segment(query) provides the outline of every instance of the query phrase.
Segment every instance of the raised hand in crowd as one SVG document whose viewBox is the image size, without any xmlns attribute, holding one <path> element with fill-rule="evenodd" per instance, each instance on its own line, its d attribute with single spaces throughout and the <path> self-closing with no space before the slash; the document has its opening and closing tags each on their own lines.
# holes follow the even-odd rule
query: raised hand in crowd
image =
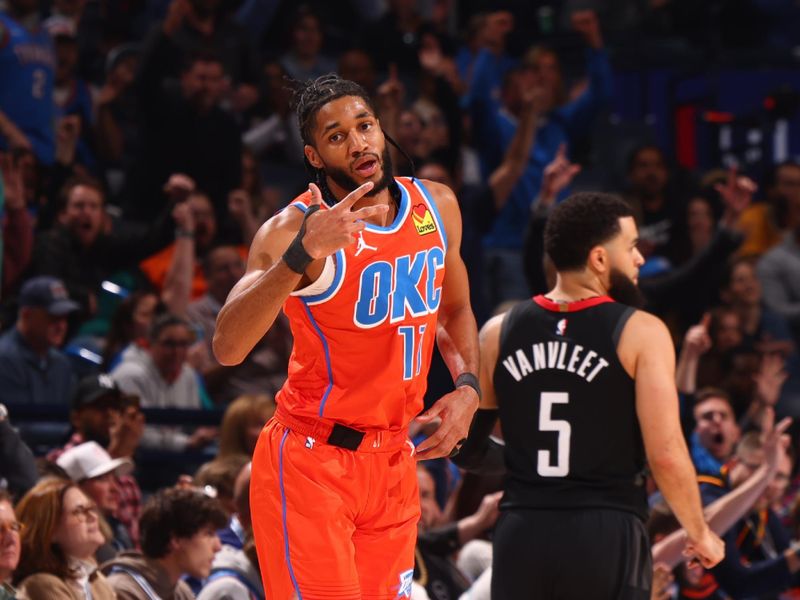
<svg viewBox="0 0 800 600">
<path fill-rule="evenodd" d="M 231 191 L 228 195 L 228 211 L 232 219 L 239 227 L 241 231 L 244 245 L 249 245 L 252 241 L 261 224 L 254 211 L 253 200 L 249 193 L 242 189 L 238 189 Z"/>
<path fill-rule="evenodd" d="M 180 173 L 170 175 L 163 188 L 164 194 L 172 201 L 176 203 L 185 201 L 188 197 L 195 189 L 196 185 L 193 179 L 187 175 Z"/>
<path fill-rule="evenodd" d="M 454 60 L 443 53 L 439 43 L 423 43 L 420 48 L 418 53 L 418 57 L 421 67 L 432 76 L 437 77 L 442 77 L 453 89 L 459 95 L 465 91 L 465 86 L 458 74 L 458 70 Z"/>
<path fill-rule="evenodd" d="M 777 404 L 783 385 L 788 377 L 787 371 L 785 370 L 786 362 L 783 356 L 777 353 L 763 354 L 759 369 L 754 376 L 755 386 L 755 400 L 762 405 L 773 407 Z"/>
<path fill-rule="evenodd" d="M 390 63 L 388 71 L 388 78 L 377 88 L 376 95 L 376 105 L 382 121 L 388 117 L 397 116 L 402 107 L 405 94 L 405 88 L 398 75 L 398 71 L 396 63 Z"/>
<path fill-rule="evenodd" d="M 138 404 L 128 403 L 121 412 L 109 411 L 109 444 L 107 449 L 112 458 L 119 458 L 132 457 L 138 447 L 144 431 L 145 423 L 145 416 L 139 409 Z"/>
<path fill-rule="evenodd" d="M 776 424 L 775 421 L 775 410 L 771 407 L 764 409 L 764 415 L 762 421 L 762 437 L 764 456 L 764 463 L 767 467 L 771 477 L 774 476 L 777 471 L 781 459 L 787 452 L 791 444 L 791 439 L 787 432 L 792 422 L 791 417 L 786 417 Z"/>
<path fill-rule="evenodd" d="M 8 143 L 8 147 L 12 150 L 21 150 L 32 151 L 32 143 L 24 133 L 18 128 L 14 122 L 10 119 L 0 110 L 0 136 L 4 137 Z"/>
<path fill-rule="evenodd" d="M 603 40 L 599 20 L 594 10 L 580 10 L 571 13 L 571 23 L 574 30 L 582 36 L 587 45 L 593 48 L 598 49 L 603 46 Z"/>
<path fill-rule="evenodd" d="M 733 166 L 727 171 L 727 177 L 725 182 L 715 184 L 715 190 L 719 193 L 725 207 L 723 215 L 720 221 L 721 225 L 726 227 L 733 228 L 737 225 L 739 218 L 744 211 L 751 203 L 754 195 L 758 188 L 753 180 L 745 176 L 739 175 L 737 167 Z"/>
<path fill-rule="evenodd" d="M 650 600 L 671 600 L 672 596 L 671 591 L 671 587 L 674 580 L 671 569 L 666 565 L 662 563 L 656 563 L 653 568 L 653 575 Z"/>
<path fill-rule="evenodd" d="M 194 13 L 189 0 L 173 0 L 170 4 L 165 18 L 162 25 L 164 33 L 169 36 L 174 35 L 182 26 L 186 18 Z"/>
<path fill-rule="evenodd" d="M 130 61 L 120 60 L 108 74 L 97 98 L 97 103 L 98 107 L 106 105 L 111 103 L 118 99 L 122 94 L 135 80 L 135 74 L 133 66 Z"/>
<path fill-rule="evenodd" d="M 711 313 L 705 313 L 699 323 L 689 328 L 684 338 L 683 350 L 692 356 L 697 357 L 701 356 L 707 352 L 712 348 L 713 343 L 709 333 L 709 329 L 711 321 Z"/>
<path fill-rule="evenodd" d="M 558 196 L 572 181 L 575 176 L 580 172 L 581 168 L 579 164 L 571 163 L 566 155 L 566 143 L 561 143 L 555 157 L 544 169 L 541 188 L 538 202 L 533 206 L 539 206 L 540 209 L 552 206 L 555 202 Z"/>
<path fill-rule="evenodd" d="M 171 212 L 176 227 L 175 250 L 171 259 L 167 273 L 165 277 L 161 296 L 164 303 L 173 314 L 184 316 L 191 299 L 192 280 L 195 268 L 195 242 L 196 220 L 190 204 L 186 199 L 194 187 L 190 179 L 180 175 L 173 175 L 170 179 L 165 190 L 168 196 L 174 199 L 174 204 Z"/>
<path fill-rule="evenodd" d="M 693 394 L 696 390 L 697 372 L 700 358 L 712 348 L 713 344 L 709 331 L 712 317 L 710 313 L 705 313 L 699 323 L 689 328 L 685 335 L 676 367 L 676 385 L 680 393 Z"/>
<path fill-rule="evenodd" d="M 10 153 L 0 153 L 0 173 L 2 177 L 6 210 L 19 210 L 25 207 L 25 190 L 21 171 L 14 158 Z"/>
<path fill-rule="evenodd" d="M 68 166 L 73 164 L 75 160 L 77 146 L 81 135 L 81 120 L 79 116 L 74 114 L 64 116 L 59 119 L 56 125 L 56 161 L 63 165 Z"/>
<path fill-rule="evenodd" d="M 176 225 L 177 229 L 189 236 L 195 232 L 195 220 L 189 203 L 184 201 L 179 201 L 174 206 L 171 213 Z"/>
</svg>

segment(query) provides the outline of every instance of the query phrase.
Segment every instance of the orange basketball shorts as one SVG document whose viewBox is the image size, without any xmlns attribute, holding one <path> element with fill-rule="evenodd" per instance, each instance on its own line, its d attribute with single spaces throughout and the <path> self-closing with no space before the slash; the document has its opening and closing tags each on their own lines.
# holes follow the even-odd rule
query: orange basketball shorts
<svg viewBox="0 0 800 600">
<path fill-rule="evenodd" d="M 420 511 L 413 445 L 403 435 L 394 435 L 389 443 L 382 444 L 379 438 L 352 451 L 323 443 L 288 428 L 273 418 L 262 431 L 253 456 L 250 496 L 253 528 L 266 597 L 272 600 L 341 600 L 410 598 L 417 528 Z"/>
</svg>

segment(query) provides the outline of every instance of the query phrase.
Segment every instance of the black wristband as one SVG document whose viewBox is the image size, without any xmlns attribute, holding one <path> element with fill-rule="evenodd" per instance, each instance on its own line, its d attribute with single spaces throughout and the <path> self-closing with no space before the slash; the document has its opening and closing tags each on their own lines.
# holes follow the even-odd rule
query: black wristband
<svg viewBox="0 0 800 600">
<path fill-rule="evenodd" d="M 477 376 L 472 373 L 468 372 L 464 372 L 459 375 L 456 379 L 454 383 L 456 388 L 463 386 L 468 386 L 473 388 L 477 394 L 480 401 L 482 396 L 479 383 Z"/>
<path fill-rule="evenodd" d="M 313 259 L 308 253 L 302 243 L 306 230 L 306 221 L 313 213 L 320 209 L 320 205 L 312 205 L 307 210 L 300 228 L 296 236 L 282 256 L 282 259 L 289 269 L 298 274 L 304 274 L 306 269 Z"/>
</svg>

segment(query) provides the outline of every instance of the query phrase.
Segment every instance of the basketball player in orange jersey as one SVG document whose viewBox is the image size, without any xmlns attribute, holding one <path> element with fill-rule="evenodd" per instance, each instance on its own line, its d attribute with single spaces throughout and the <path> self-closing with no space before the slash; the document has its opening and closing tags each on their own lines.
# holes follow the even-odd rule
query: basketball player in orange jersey
<svg viewBox="0 0 800 600">
<path fill-rule="evenodd" d="M 246 274 L 231 292 L 218 317 L 213 349 L 222 365 L 238 364 L 272 324 L 282 306 L 289 319 L 295 340 L 287 380 L 278 394 L 276 415 L 263 429 L 253 457 L 251 499 L 253 528 L 267 597 L 272 600 L 337 598 L 342 600 L 410 598 L 417 522 L 420 514 L 415 460 L 449 456 L 466 436 L 479 401 L 477 328 L 469 302 L 467 274 L 459 253 L 461 225 L 457 199 L 448 187 L 428 181 L 393 177 L 386 140 L 370 99 L 359 85 L 330 74 L 307 83 L 296 91 L 295 101 L 307 163 L 317 182 L 281 212 L 263 225 L 253 241 Z M 421 411 L 434 338 L 455 381 L 455 390 L 438 400 L 419 420 L 441 419 L 438 430 L 415 449 L 408 438 L 408 424 Z"/>
</svg>

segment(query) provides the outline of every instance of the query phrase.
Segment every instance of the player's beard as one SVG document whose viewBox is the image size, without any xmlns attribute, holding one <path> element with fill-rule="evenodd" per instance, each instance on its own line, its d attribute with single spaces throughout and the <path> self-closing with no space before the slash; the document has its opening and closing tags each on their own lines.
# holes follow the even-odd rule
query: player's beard
<svg viewBox="0 0 800 600">
<path fill-rule="evenodd" d="M 382 174 L 380 179 L 376 182 L 374 186 L 365 196 L 369 197 L 374 196 L 388 187 L 393 180 L 393 167 L 388 147 L 385 147 L 381 157 L 381 164 Z M 327 166 L 324 169 L 325 174 L 329 177 L 340 187 L 349 193 L 358 188 L 360 184 L 355 181 L 346 170 Z"/>
<path fill-rule="evenodd" d="M 641 308 L 644 304 L 644 297 L 637 285 L 633 280 L 618 269 L 612 267 L 610 275 L 610 286 L 608 290 L 608 295 L 617 302 L 636 308 Z"/>
</svg>

